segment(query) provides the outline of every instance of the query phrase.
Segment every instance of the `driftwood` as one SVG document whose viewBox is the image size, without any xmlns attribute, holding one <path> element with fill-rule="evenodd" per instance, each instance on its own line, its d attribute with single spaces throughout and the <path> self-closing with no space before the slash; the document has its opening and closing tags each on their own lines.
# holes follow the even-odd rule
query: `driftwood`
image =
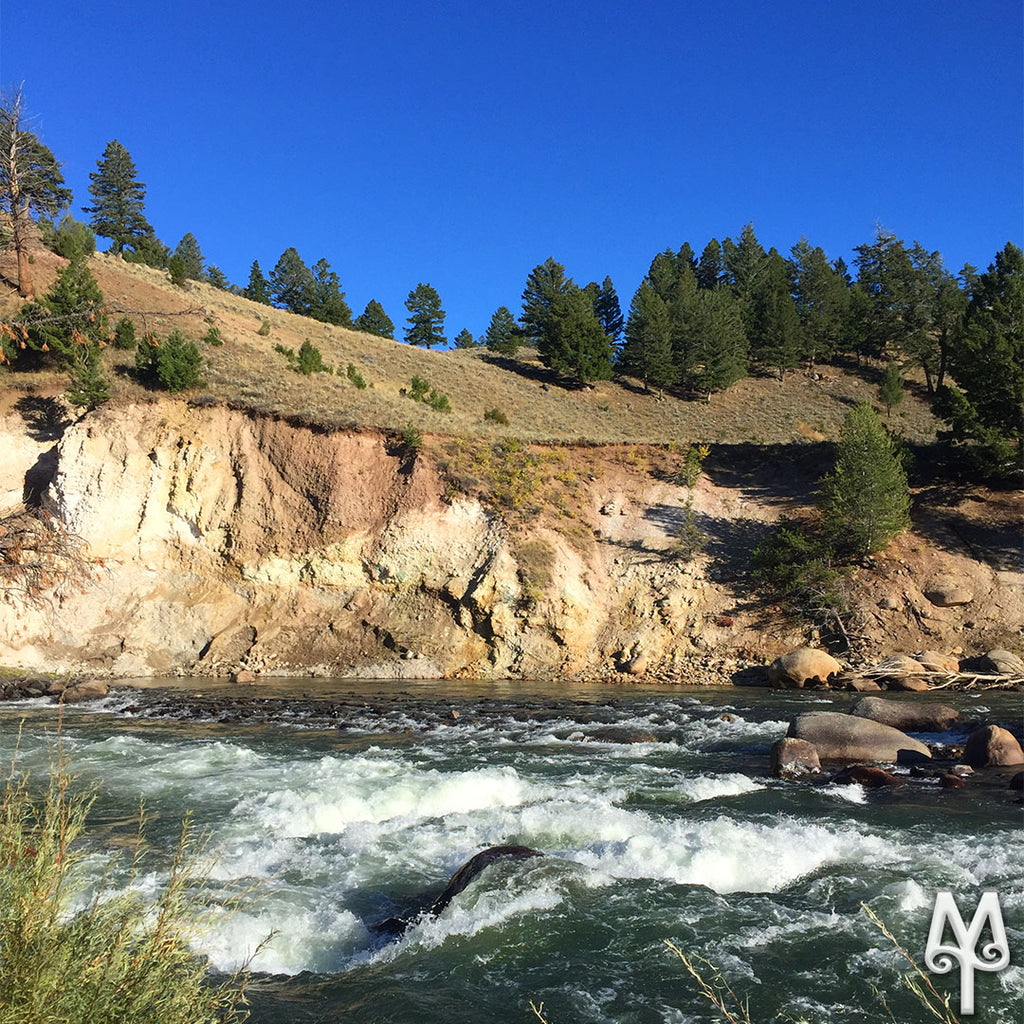
<svg viewBox="0 0 1024 1024">
<path fill-rule="evenodd" d="M 951 672 L 939 670 L 926 670 L 913 674 L 914 678 L 933 679 L 938 681 L 929 683 L 929 689 L 981 690 L 996 689 L 1010 689 L 1024 685 L 1024 676 L 1001 674 L 989 674 L 973 672 Z M 908 675 L 885 667 L 874 667 L 856 673 L 859 678 L 878 679 L 904 677 Z"/>
</svg>

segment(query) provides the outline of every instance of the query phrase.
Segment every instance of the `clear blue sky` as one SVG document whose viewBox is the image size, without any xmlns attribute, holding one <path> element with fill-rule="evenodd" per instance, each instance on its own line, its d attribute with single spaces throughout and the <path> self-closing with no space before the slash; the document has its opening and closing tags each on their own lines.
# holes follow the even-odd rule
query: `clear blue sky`
<svg viewBox="0 0 1024 1024">
<path fill-rule="evenodd" d="M 186 231 L 197 235 L 205 257 L 243 285 L 254 257 L 268 274 L 285 248 L 295 246 L 309 265 L 325 256 L 337 272 L 355 314 L 376 297 L 401 330 L 408 291 L 423 280 L 439 289 L 451 338 L 464 325 L 478 336 L 501 303 L 517 313 L 527 273 L 551 255 L 581 284 L 611 275 L 625 309 L 656 251 L 688 241 L 699 252 L 711 237 L 735 236 L 751 220 L 761 242 L 785 253 L 802 235 L 850 262 L 852 247 L 872 238 L 877 224 L 943 253 L 954 272 L 967 261 L 984 268 L 1008 239 L 1020 245 L 1022 233 L 1022 23 L 1020 0 L 857 0 L 590 3 L 366 2 L 270 3 L 265 0 L 126 4 L 121 0 L 0 0 L 0 85 L 23 84 L 35 128 L 63 164 L 77 207 L 88 204 L 88 175 L 111 138 L 126 145 L 147 188 L 146 216 L 172 248 Z"/>
</svg>

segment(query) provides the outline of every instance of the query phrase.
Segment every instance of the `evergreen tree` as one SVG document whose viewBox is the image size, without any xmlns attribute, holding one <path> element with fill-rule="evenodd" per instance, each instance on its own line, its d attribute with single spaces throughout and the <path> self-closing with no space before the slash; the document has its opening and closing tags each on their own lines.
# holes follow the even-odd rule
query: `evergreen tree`
<svg viewBox="0 0 1024 1024">
<path fill-rule="evenodd" d="M 708 394 L 725 389 L 747 374 L 747 340 L 738 301 L 726 288 L 694 290 L 692 302 L 681 322 L 681 335 L 679 350 L 685 354 L 676 362 L 685 368 L 685 381 L 692 389 Z"/>
<path fill-rule="evenodd" d="M 522 296 L 521 334 L 539 347 L 548 324 L 551 308 L 556 297 L 565 293 L 571 288 L 575 288 L 571 279 L 566 278 L 564 266 L 550 258 L 533 269 L 528 277 Z"/>
<path fill-rule="evenodd" d="M 667 307 L 671 307 L 677 296 L 677 285 L 680 278 L 680 272 L 675 253 L 671 249 L 667 249 L 655 256 L 648 270 L 646 278 L 654 291 L 663 301 Z"/>
<path fill-rule="evenodd" d="M 181 258 L 185 277 L 189 280 L 202 280 L 204 260 L 197 238 L 191 232 L 184 234 L 173 254 Z"/>
<path fill-rule="evenodd" d="M 96 238 L 94 233 L 88 225 L 78 221 L 69 214 L 65 214 L 62 218 L 53 235 L 52 242 L 53 251 L 68 260 L 81 259 L 93 254 L 96 250 Z"/>
<path fill-rule="evenodd" d="M 777 368 L 781 381 L 786 370 L 796 365 L 799 357 L 801 337 L 799 315 L 793 299 L 789 265 L 774 248 L 765 257 L 745 294 L 746 329 L 751 356 L 764 366 Z"/>
<path fill-rule="evenodd" d="M 682 273 L 688 268 L 690 272 L 696 273 L 698 265 L 698 261 L 692 248 L 689 242 L 684 242 L 677 254 L 677 266 Z"/>
<path fill-rule="evenodd" d="M 617 343 L 624 327 L 624 320 L 618 297 L 610 277 L 606 276 L 593 301 L 594 312 L 602 326 L 607 337 L 611 340 L 613 344 Z"/>
<path fill-rule="evenodd" d="M 701 289 L 716 289 L 722 281 L 725 269 L 721 246 L 717 239 L 712 238 L 707 244 L 702 253 L 695 272 L 697 285 Z"/>
<path fill-rule="evenodd" d="M 167 263 L 167 267 L 170 281 L 173 285 L 180 287 L 184 286 L 186 279 L 186 267 L 185 260 L 179 253 L 175 252 L 169 259 Z"/>
<path fill-rule="evenodd" d="M 648 391 L 650 384 L 661 387 L 672 384 L 677 376 L 672 356 L 672 326 L 668 308 L 664 301 L 646 279 L 634 295 L 625 331 L 625 341 L 619 353 L 617 366 L 620 372 L 640 379 Z"/>
<path fill-rule="evenodd" d="M 832 356 L 842 347 L 845 327 L 850 307 L 850 297 L 848 287 L 820 247 L 812 247 L 805 237 L 791 248 L 795 300 L 801 327 L 801 355 L 812 363 Z"/>
<path fill-rule="evenodd" d="M 493 314 L 485 334 L 485 344 L 489 351 L 495 352 L 503 355 L 514 356 L 517 352 L 520 345 L 520 333 L 514 317 L 510 310 L 505 306 L 500 306 Z"/>
<path fill-rule="evenodd" d="M 167 269 L 171 256 L 171 251 L 152 233 L 132 239 L 131 248 L 125 250 L 123 256 L 126 262 L 142 264 L 159 269 Z"/>
<path fill-rule="evenodd" d="M 271 305 L 271 297 L 270 284 L 264 275 L 257 260 L 254 260 L 251 266 L 248 284 L 243 292 L 244 297 L 252 301 L 267 305 Z"/>
<path fill-rule="evenodd" d="M 103 295 L 84 258 L 72 261 L 59 271 L 52 287 L 38 303 L 31 303 L 22 310 L 22 319 L 30 325 L 28 343 L 33 349 L 57 356 L 72 379 L 68 395 L 72 404 L 92 408 L 108 399 L 108 386 L 102 372 L 100 352 L 107 340 L 108 322 L 103 307 Z"/>
<path fill-rule="evenodd" d="M 876 412 L 868 403 L 860 403 L 845 416 L 837 446 L 835 468 L 823 481 L 821 496 L 823 524 L 828 535 L 854 555 L 863 556 L 879 551 L 910 525 L 909 511 L 910 501 L 906 476 L 893 441 Z"/>
<path fill-rule="evenodd" d="M 456 336 L 454 340 L 454 347 L 460 349 L 477 348 L 477 343 L 469 329 L 463 328 Z"/>
<path fill-rule="evenodd" d="M 122 254 L 125 246 L 134 246 L 137 241 L 154 233 L 143 213 L 146 185 L 136 180 L 136 169 L 126 148 L 116 139 L 108 143 L 101 158 L 97 162 L 97 171 L 89 174 L 91 183 L 88 190 L 94 201 L 94 206 L 82 208 L 83 212 L 93 214 L 89 224 L 99 235 L 111 239 L 111 253 Z"/>
<path fill-rule="evenodd" d="M 755 235 L 752 224 L 748 223 L 742 230 L 739 240 L 726 239 L 723 244 L 723 259 L 725 267 L 725 278 L 737 296 L 744 298 L 749 295 L 759 276 L 763 273 L 768 256 Z"/>
<path fill-rule="evenodd" d="M 49 149 L 23 127 L 24 116 L 20 89 L 0 105 L 0 212 L 10 233 L 10 246 L 16 252 L 19 296 L 30 299 L 34 294 L 28 250 L 32 234 L 32 216 L 55 218 L 71 203 L 72 192 L 65 187 L 59 164 Z"/>
<path fill-rule="evenodd" d="M 357 330 L 385 338 L 394 339 L 394 325 L 381 305 L 377 300 L 371 299 L 367 304 L 363 312 L 356 320 L 354 325 Z"/>
<path fill-rule="evenodd" d="M 428 348 L 435 344 L 444 345 L 447 339 L 443 332 L 445 315 L 438 292 L 429 284 L 420 283 L 409 294 L 405 302 L 406 307 L 410 314 L 404 338 L 408 344 L 424 346 Z"/>
<path fill-rule="evenodd" d="M 583 383 L 599 379 L 609 379 L 612 374 L 612 350 L 611 343 L 593 312 L 593 307 L 586 293 L 574 284 L 568 289 L 556 294 L 548 311 L 544 332 L 538 343 L 538 353 L 544 365 Z"/>
<path fill-rule="evenodd" d="M 347 327 L 352 326 L 351 310 L 345 299 L 345 294 L 340 289 L 340 282 L 337 274 L 332 270 L 328 261 L 322 257 L 313 267 L 313 288 L 312 303 L 308 314 L 320 321 Z"/>
<path fill-rule="evenodd" d="M 958 384 L 944 388 L 939 401 L 939 413 L 951 424 L 953 439 L 979 441 L 986 449 L 993 469 L 1024 466 L 1024 253 L 1009 241 L 986 271 L 974 278 L 964 324 L 950 353 L 950 373 Z"/>
<path fill-rule="evenodd" d="M 289 247 L 281 256 L 271 273 L 270 278 L 273 299 L 278 306 L 300 315 L 308 316 L 314 307 L 316 282 L 311 271 L 301 258 L 294 247 Z"/>
<path fill-rule="evenodd" d="M 886 406 L 887 417 L 891 416 L 892 409 L 901 403 L 904 397 L 903 383 L 898 362 L 891 359 L 887 364 L 878 391 L 879 401 Z"/>
<path fill-rule="evenodd" d="M 222 290 L 228 290 L 229 283 L 223 271 L 215 265 L 208 265 L 205 270 L 204 275 L 205 281 L 213 287 Z"/>
</svg>

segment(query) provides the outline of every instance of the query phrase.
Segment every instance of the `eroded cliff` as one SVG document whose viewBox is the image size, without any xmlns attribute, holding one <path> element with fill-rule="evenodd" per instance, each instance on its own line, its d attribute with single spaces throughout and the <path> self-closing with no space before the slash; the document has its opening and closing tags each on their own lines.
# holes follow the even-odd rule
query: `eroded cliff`
<svg viewBox="0 0 1024 1024">
<path fill-rule="evenodd" d="M 731 473 L 703 476 L 692 489 L 649 466 L 633 449 L 583 449 L 558 475 L 572 484 L 572 505 L 499 511 L 469 488 L 455 489 L 438 450 L 416 450 L 378 433 L 325 432 L 225 408 L 166 400 L 99 410 L 48 434 L 13 414 L 4 420 L 0 478 L 9 529 L 26 498 L 48 510 L 50 534 L 67 539 L 60 551 L 46 556 L 42 584 L 29 588 L 8 585 L 0 611 L 0 661 L 20 668 L 127 676 L 236 671 L 371 677 L 496 676 L 688 669 L 772 655 L 774 646 L 794 639 L 790 627 L 767 630 L 744 598 L 741 575 L 726 568 L 744 562 L 765 524 L 787 508 L 777 493 L 769 500 Z M 1005 594 L 1012 581 L 996 568 L 944 550 L 946 572 L 973 572 L 973 589 L 992 606 L 992 623 L 1012 629 L 1021 612 Z M 688 522 L 699 524 L 708 539 L 705 555 L 679 558 L 678 535 Z M 892 577 L 918 603 L 925 579 L 896 579 L 918 546 L 895 553 Z M 904 610 L 908 644 L 928 633 L 928 622 Z M 962 615 L 948 631 L 964 630 Z"/>
</svg>

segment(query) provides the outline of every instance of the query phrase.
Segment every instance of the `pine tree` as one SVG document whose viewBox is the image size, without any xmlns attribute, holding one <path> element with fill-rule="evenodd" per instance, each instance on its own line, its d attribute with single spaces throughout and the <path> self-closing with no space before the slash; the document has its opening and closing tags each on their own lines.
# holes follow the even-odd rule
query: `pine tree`
<svg viewBox="0 0 1024 1024">
<path fill-rule="evenodd" d="M 126 262 L 142 264 L 159 269 L 167 269 L 171 256 L 171 252 L 153 233 L 134 238 L 130 248 L 124 251 L 123 256 Z"/>
<path fill-rule="evenodd" d="M 610 277 L 606 276 L 593 302 L 594 311 L 607 337 L 612 341 L 613 345 L 617 343 L 624 326 L 624 320 L 618 297 Z"/>
<path fill-rule="evenodd" d="M 197 238 L 190 232 L 184 235 L 174 251 L 174 256 L 180 257 L 183 265 L 185 279 L 200 281 L 203 276 L 204 259 Z"/>
<path fill-rule="evenodd" d="M 655 256 L 648 270 L 646 278 L 654 291 L 670 309 L 676 300 L 678 283 L 680 279 L 680 271 L 675 254 L 671 249 L 667 249 Z"/>
<path fill-rule="evenodd" d="M 467 328 L 463 328 L 456 336 L 454 340 L 454 347 L 460 349 L 466 349 L 478 347 L 475 339 L 472 334 Z"/>
<path fill-rule="evenodd" d="M 270 284 L 262 272 L 258 260 L 254 260 L 251 266 L 248 284 L 243 292 L 244 297 L 252 301 L 267 305 L 271 304 Z"/>
<path fill-rule="evenodd" d="M 354 325 L 356 329 L 363 332 L 390 339 L 394 339 L 394 325 L 381 305 L 377 300 L 371 299 L 367 304 L 363 312 L 356 320 Z"/>
<path fill-rule="evenodd" d="M 718 240 L 713 238 L 708 243 L 702 253 L 696 271 L 697 287 L 704 289 L 713 289 L 718 287 L 722 280 L 725 268 L 721 245 Z"/>
<path fill-rule="evenodd" d="M 493 315 L 485 333 L 485 345 L 489 351 L 509 356 L 515 356 L 520 346 L 520 331 L 513 315 L 506 306 L 500 306 Z"/>
<path fill-rule="evenodd" d="M 618 355 L 617 366 L 620 372 L 640 379 L 648 391 L 650 383 L 660 388 L 672 384 L 677 377 L 672 355 L 672 325 L 668 309 L 664 301 L 646 279 L 634 295 L 625 331 L 625 341 Z"/>
<path fill-rule="evenodd" d="M 805 237 L 791 248 L 794 296 L 801 327 L 801 356 L 812 363 L 833 356 L 842 346 L 845 326 L 850 307 L 849 289 L 836 269 L 829 262 L 821 247 L 812 247 Z"/>
<path fill-rule="evenodd" d="M 727 238 L 722 245 L 726 280 L 736 295 L 742 298 L 749 294 L 755 282 L 762 272 L 768 255 L 756 237 L 752 223 L 748 223 L 742 230 L 739 240 Z"/>
<path fill-rule="evenodd" d="M 136 169 L 127 149 L 115 138 L 107 146 L 97 163 L 98 171 L 90 173 L 89 193 L 94 198 L 94 206 L 82 208 L 83 212 L 93 214 L 89 224 L 99 235 L 111 239 L 111 253 L 121 255 L 125 246 L 134 246 L 138 240 L 154 233 L 143 213 L 146 184 L 136 181 Z"/>
<path fill-rule="evenodd" d="M 752 358 L 764 366 L 777 368 L 780 381 L 786 371 L 798 363 L 801 337 L 799 316 L 793 297 L 789 265 L 774 248 L 766 256 L 745 294 L 746 330 Z"/>
<path fill-rule="evenodd" d="M 552 305 L 556 298 L 574 287 L 572 279 L 565 277 L 565 267 L 550 257 L 546 261 L 533 269 L 528 277 L 522 296 L 521 334 L 539 347 L 547 326 Z"/>
<path fill-rule="evenodd" d="M 875 553 L 883 548 L 895 537 L 909 527 L 910 498 L 906 475 L 893 441 L 878 415 L 868 403 L 860 403 L 845 416 L 837 445 L 835 468 L 823 481 L 821 496 L 823 527 L 838 545 L 859 556 Z"/>
<path fill-rule="evenodd" d="M 228 290 L 229 283 L 225 274 L 218 266 L 210 264 L 206 268 L 204 274 L 204 280 L 213 287 L 222 290 Z"/>
<path fill-rule="evenodd" d="M 19 296 L 29 299 L 34 295 L 28 249 L 31 241 L 33 216 L 57 217 L 71 202 L 72 192 L 65 187 L 59 164 L 49 149 L 23 127 L 24 114 L 20 89 L 0 105 L 0 211 L 10 231 L 10 243 L 17 257 Z"/>
<path fill-rule="evenodd" d="M 544 332 L 538 342 L 538 353 L 543 364 L 582 383 L 600 379 L 609 379 L 612 375 L 612 350 L 611 343 L 593 312 L 593 307 L 586 293 L 572 284 L 569 289 L 556 294 L 547 315 Z"/>
<path fill-rule="evenodd" d="M 347 327 L 352 326 L 352 317 L 350 308 L 345 300 L 345 294 L 340 289 L 340 282 L 337 274 L 332 270 L 328 261 L 322 257 L 312 268 L 313 286 L 312 301 L 309 315 L 320 321 Z"/>
<path fill-rule="evenodd" d="M 683 369 L 685 383 L 694 390 L 708 394 L 725 389 L 747 374 L 747 340 L 739 302 L 727 288 L 694 290 L 691 304 L 687 305 L 680 320 L 680 350 L 686 353 L 682 359 L 677 357 L 677 365 Z"/>
<path fill-rule="evenodd" d="M 887 363 L 878 391 L 879 401 L 886 406 L 887 417 L 891 416 L 892 409 L 901 403 L 904 397 L 903 382 L 898 361 L 892 360 Z"/>
<path fill-rule="evenodd" d="M 311 271 L 301 258 L 294 247 L 289 247 L 281 256 L 271 273 L 270 278 L 273 299 L 277 305 L 299 315 L 309 315 L 314 306 L 316 282 Z"/>
<path fill-rule="evenodd" d="M 408 344 L 425 346 L 429 348 L 435 344 L 445 345 L 447 339 L 443 332 L 445 316 L 438 293 L 430 284 L 419 283 L 406 299 L 405 305 L 410 314 L 404 338 Z"/>
</svg>

